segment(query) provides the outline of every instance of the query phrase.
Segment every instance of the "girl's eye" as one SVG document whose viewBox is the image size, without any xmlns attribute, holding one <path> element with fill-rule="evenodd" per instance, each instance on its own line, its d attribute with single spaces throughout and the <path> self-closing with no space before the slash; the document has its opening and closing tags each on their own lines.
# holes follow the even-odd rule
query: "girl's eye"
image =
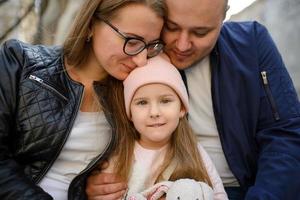
<svg viewBox="0 0 300 200">
<path fill-rule="evenodd" d="M 145 100 L 141 100 L 137 102 L 136 105 L 146 105 L 147 103 L 147 101 Z"/>
<path fill-rule="evenodd" d="M 161 103 L 166 104 L 172 102 L 172 100 L 170 99 L 163 99 L 162 98 Z"/>
</svg>

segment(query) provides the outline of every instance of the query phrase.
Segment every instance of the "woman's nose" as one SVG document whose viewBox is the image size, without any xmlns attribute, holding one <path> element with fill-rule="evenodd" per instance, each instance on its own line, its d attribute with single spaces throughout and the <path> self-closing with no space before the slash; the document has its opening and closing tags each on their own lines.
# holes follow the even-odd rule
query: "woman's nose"
<svg viewBox="0 0 300 200">
<path fill-rule="evenodd" d="M 140 67 L 143 66 L 147 64 L 147 49 L 144 49 L 143 51 L 138 54 L 134 56 L 132 56 L 132 58 L 133 62 L 138 66 L 136 67 Z"/>
</svg>

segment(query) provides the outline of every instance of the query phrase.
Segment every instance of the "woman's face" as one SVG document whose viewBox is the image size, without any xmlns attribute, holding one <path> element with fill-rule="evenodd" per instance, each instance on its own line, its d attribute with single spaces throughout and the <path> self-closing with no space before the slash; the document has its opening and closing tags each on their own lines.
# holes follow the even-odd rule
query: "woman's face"
<svg viewBox="0 0 300 200">
<path fill-rule="evenodd" d="M 134 56 L 126 55 L 123 50 L 125 39 L 110 26 L 106 23 L 98 19 L 94 24 L 92 30 L 92 51 L 89 57 L 89 63 L 92 63 L 92 66 L 97 67 L 105 71 L 112 76 L 120 80 L 124 80 L 127 76 L 135 67 L 145 65 L 147 61 L 147 51 L 146 49 Z M 130 4 L 118 10 L 114 18 L 107 21 L 128 37 L 134 37 L 142 39 L 147 44 L 159 39 L 161 30 L 163 25 L 163 19 L 160 17 L 150 8 L 144 5 L 138 4 Z"/>
</svg>

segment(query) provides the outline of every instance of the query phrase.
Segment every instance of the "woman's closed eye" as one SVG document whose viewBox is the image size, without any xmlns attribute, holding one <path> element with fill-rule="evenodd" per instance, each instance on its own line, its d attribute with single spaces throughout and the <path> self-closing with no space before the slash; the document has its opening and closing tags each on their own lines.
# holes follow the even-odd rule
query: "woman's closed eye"
<svg viewBox="0 0 300 200">
<path fill-rule="evenodd" d="M 131 38 L 133 39 L 128 40 L 127 44 L 129 47 L 133 47 L 140 46 L 142 42 L 138 39 Z"/>
</svg>

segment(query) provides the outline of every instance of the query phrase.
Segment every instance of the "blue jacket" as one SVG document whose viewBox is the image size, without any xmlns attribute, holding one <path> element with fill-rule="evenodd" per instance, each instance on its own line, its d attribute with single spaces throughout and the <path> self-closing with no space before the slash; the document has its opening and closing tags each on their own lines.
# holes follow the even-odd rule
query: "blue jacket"
<svg viewBox="0 0 300 200">
<path fill-rule="evenodd" d="M 210 57 L 212 69 L 212 94 L 214 113 L 223 149 L 230 168 L 245 191 L 247 200 L 291 200 L 300 199 L 300 105 L 293 84 L 280 55 L 266 28 L 256 22 L 245 22 L 241 23 L 227 22 L 223 26 L 216 45 Z"/>
</svg>

